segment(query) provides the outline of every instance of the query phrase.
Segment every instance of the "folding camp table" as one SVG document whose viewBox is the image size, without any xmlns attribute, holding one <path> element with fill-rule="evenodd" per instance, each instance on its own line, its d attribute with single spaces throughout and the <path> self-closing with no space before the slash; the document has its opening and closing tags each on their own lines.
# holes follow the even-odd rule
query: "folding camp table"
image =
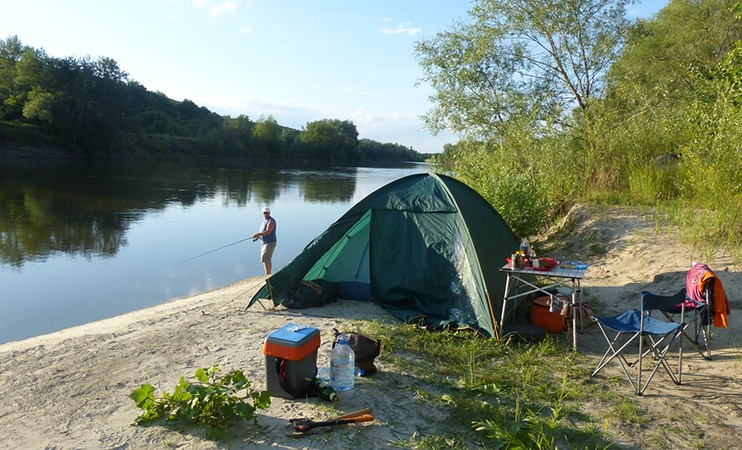
<svg viewBox="0 0 742 450">
<path fill-rule="evenodd" d="M 501 315 L 500 328 L 504 329 L 509 302 L 513 302 L 512 312 L 514 313 L 519 303 L 523 301 L 530 293 L 541 292 L 548 296 L 553 294 L 548 290 L 560 286 L 569 288 L 571 292 L 570 301 L 573 308 L 572 321 L 572 342 L 574 350 L 577 350 L 577 314 L 581 314 L 581 309 L 582 298 L 580 284 L 580 280 L 584 278 L 586 268 L 565 268 L 558 265 L 550 270 L 538 270 L 531 267 L 525 267 L 521 269 L 512 269 L 510 264 L 506 264 L 499 270 L 505 273 L 507 277 Z M 535 276 L 549 284 L 546 285 L 536 285 L 525 276 L 531 277 Z M 520 291 L 521 285 L 525 285 L 525 291 Z M 582 329 L 583 322 L 581 319 L 580 324 Z"/>
</svg>

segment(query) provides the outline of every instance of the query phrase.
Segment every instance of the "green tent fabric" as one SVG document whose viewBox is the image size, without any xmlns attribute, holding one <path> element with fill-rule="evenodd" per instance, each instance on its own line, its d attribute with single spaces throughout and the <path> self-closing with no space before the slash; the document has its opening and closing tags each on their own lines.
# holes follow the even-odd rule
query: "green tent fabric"
<svg viewBox="0 0 742 450">
<path fill-rule="evenodd" d="M 323 280 L 336 286 L 339 298 L 374 301 L 404 321 L 421 320 L 433 327 L 473 328 L 488 336 L 494 336 L 505 286 L 505 275 L 498 270 L 518 247 L 518 240 L 496 210 L 473 189 L 451 177 L 439 174 L 415 174 L 394 181 L 373 192 L 354 206 L 314 240 L 289 264 L 271 276 L 251 300 L 249 306 L 262 297 L 271 299 L 275 305 L 283 304 L 290 293 L 295 291 L 302 281 Z"/>
</svg>

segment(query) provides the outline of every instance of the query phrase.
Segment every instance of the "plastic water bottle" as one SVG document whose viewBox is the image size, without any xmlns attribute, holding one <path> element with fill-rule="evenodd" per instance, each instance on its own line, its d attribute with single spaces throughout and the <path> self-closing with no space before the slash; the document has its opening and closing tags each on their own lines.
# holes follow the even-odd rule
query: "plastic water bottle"
<svg viewBox="0 0 742 450">
<path fill-rule="evenodd" d="M 531 249 L 530 244 L 527 238 L 525 238 L 521 241 L 519 249 L 523 252 L 525 258 L 529 258 L 530 256 Z"/>
<path fill-rule="evenodd" d="M 336 345 L 331 354 L 330 369 L 330 384 L 337 392 L 343 392 L 351 390 L 354 384 L 355 372 L 355 354 L 348 344 L 350 338 L 346 335 L 339 335 Z"/>
</svg>

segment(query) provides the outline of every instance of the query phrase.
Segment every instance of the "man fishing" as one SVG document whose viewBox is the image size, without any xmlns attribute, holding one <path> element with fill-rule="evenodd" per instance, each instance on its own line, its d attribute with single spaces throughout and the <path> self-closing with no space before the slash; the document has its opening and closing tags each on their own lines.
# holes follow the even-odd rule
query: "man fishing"
<svg viewBox="0 0 742 450">
<path fill-rule="evenodd" d="M 266 275 L 271 274 L 272 266 L 272 256 L 274 252 L 277 240 L 276 235 L 276 220 L 269 214 L 271 213 L 270 208 L 267 207 L 262 210 L 263 216 L 263 220 L 260 226 L 260 231 L 252 235 L 253 240 L 262 239 L 261 254 L 261 261 L 264 267 L 264 271 Z"/>
</svg>

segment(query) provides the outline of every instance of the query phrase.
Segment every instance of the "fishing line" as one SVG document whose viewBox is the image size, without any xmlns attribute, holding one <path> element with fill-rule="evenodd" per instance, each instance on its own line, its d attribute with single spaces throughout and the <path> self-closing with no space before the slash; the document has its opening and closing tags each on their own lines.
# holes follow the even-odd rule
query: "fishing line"
<svg viewBox="0 0 742 450">
<path fill-rule="evenodd" d="M 175 265 L 174 267 L 185 263 L 201 257 L 217 251 L 234 245 L 238 244 L 247 240 L 251 239 L 255 242 L 257 240 L 251 237 L 248 237 L 226 245 L 220 247 L 198 255 L 188 259 L 180 262 L 176 264 Z"/>
</svg>

